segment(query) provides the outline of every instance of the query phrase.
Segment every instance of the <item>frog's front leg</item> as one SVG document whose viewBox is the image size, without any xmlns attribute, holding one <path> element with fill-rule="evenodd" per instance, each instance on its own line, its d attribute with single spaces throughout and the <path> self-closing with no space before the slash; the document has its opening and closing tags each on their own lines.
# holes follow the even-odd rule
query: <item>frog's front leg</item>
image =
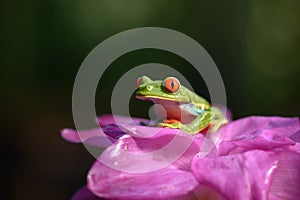
<svg viewBox="0 0 300 200">
<path fill-rule="evenodd" d="M 203 112 L 189 124 L 183 124 L 179 122 L 171 123 L 173 124 L 165 123 L 160 123 L 157 125 L 161 127 L 178 128 L 190 134 L 195 134 L 206 128 L 210 123 L 214 117 L 214 115 L 212 112 L 208 111 L 205 111 Z"/>
</svg>

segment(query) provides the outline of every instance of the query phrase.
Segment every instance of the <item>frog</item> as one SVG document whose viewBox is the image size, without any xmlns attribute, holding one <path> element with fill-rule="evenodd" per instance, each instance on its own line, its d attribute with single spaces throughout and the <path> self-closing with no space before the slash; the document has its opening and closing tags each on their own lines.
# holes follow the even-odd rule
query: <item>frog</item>
<svg viewBox="0 0 300 200">
<path fill-rule="evenodd" d="M 222 126 L 228 122 L 228 121 L 222 112 L 218 107 L 213 106 L 204 98 L 180 84 L 179 80 L 175 77 L 168 77 L 163 80 L 153 80 L 147 76 L 143 75 L 137 79 L 136 84 L 135 97 L 140 100 L 145 101 L 150 101 L 155 104 L 158 104 L 162 107 L 154 107 L 159 109 L 154 109 L 159 120 L 154 124 L 158 127 L 178 129 L 192 135 L 199 133 L 205 130 L 209 133 L 214 133 Z"/>
</svg>

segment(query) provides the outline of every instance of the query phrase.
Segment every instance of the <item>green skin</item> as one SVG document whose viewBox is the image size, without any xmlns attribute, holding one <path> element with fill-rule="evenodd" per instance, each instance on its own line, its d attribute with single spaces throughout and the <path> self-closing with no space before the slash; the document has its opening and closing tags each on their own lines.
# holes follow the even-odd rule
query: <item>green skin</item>
<svg viewBox="0 0 300 200">
<path fill-rule="evenodd" d="M 142 76 L 140 84 L 136 91 L 136 98 L 143 100 L 151 101 L 156 104 L 160 104 L 164 109 L 156 109 L 155 111 L 159 119 L 167 119 L 164 121 L 160 120 L 160 122 L 156 125 L 160 127 L 178 128 L 190 134 L 195 134 L 210 126 L 208 132 L 210 133 L 214 132 L 219 129 L 222 125 L 228 122 L 222 112 L 216 107 L 211 106 L 205 99 L 199 96 L 183 86 L 180 86 L 178 91 L 174 93 L 168 92 L 164 90 L 163 81 L 159 80 L 154 81 L 146 76 Z"/>
</svg>

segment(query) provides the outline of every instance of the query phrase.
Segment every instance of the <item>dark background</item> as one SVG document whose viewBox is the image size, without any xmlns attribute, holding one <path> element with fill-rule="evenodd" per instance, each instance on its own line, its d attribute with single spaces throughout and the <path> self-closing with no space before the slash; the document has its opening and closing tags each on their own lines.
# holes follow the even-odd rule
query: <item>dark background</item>
<svg viewBox="0 0 300 200">
<path fill-rule="evenodd" d="M 1 117 L 1 186 L 0 199 L 69 199 L 76 190 L 85 184 L 86 174 L 94 159 L 82 145 L 69 143 L 61 139 L 59 131 L 65 127 L 74 127 L 72 116 L 71 99 L 73 83 L 78 69 L 86 56 L 95 46 L 110 36 L 132 28 L 147 26 L 165 27 L 179 31 L 198 41 L 209 53 L 219 68 L 226 87 L 228 106 L 231 110 L 235 119 L 250 115 L 265 115 L 298 116 L 300 112 L 299 102 L 300 48 L 300 0 L 277 0 L 267 3 L 258 0 L 208 1 L 133 1 L 59 0 L 43 1 L 29 0 L 27 1 L 2 1 L 0 9 L 1 21 Z M 149 62 L 159 62 L 173 67 L 185 74 L 198 93 L 208 98 L 206 86 L 198 76 L 188 76 L 191 67 L 186 61 L 166 52 L 155 50 L 143 50 L 124 55 L 114 62 L 106 72 L 106 78 L 102 78 L 96 100 L 98 114 L 110 113 L 110 94 L 113 86 L 124 71 L 124 66 L 134 66 Z M 133 109 L 139 106 L 131 106 L 133 115 L 143 116 L 143 110 Z"/>
</svg>

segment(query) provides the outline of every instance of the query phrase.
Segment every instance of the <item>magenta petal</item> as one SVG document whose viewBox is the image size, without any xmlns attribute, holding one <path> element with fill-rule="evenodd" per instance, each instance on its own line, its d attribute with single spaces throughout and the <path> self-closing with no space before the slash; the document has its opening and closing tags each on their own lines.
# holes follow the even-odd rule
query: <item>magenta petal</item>
<svg viewBox="0 0 300 200">
<path fill-rule="evenodd" d="M 73 129 L 63 129 L 61 132 L 61 136 L 66 140 L 75 143 L 84 143 L 100 147 L 105 148 L 112 144 L 107 135 L 106 135 L 98 128 L 94 129 L 93 129 L 77 131 Z"/>
<path fill-rule="evenodd" d="M 149 123 L 149 120 L 141 118 L 130 117 L 117 115 L 103 115 L 99 117 L 98 116 L 97 120 L 101 126 L 106 126 L 112 124 L 117 124 L 115 125 L 124 124 L 132 124 L 132 122 L 133 122 L 138 125 L 140 125 L 142 123 Z"/>
<path fill-rule="evenodd" d="M 122 136 L 116 143 L 105 150 L 102 153 L 91 169 L 88 175 L 88 188 L 95 194 L 102 197 L 121 199 L 165 199 L 187 195 L 191 191 L 199 184 L 190 170 L 191 161 L 194 155 L 199 152 L 201 143 L 204 138 L 200 137 L 194 140 L 191 136 L 179 131 L 178 135 L 170 134 L 170 129 L 165 128 L 151 138 L 135 138 L 129 135 Z M 182 147 L 185 143 L 189 144 L 191 142 L 188 148 L 180 154 L 178 159 L 174 159 L 172 165 L 170 162 Z M 169 143 L 178 137 L 173 146 Z M 166 148 L 163 152 L 159 150 Z M 142 173 L 144 171 L 147 173 Z"/>
<path fill-rule="evenodd" d="M 256 150 L 241 154 L 237 154 L 216 158 L 203 158 L 195 157 L 192 166 L 192 170 L 200 183 L 212 188 L 226 199 L 234 200 L 247 199 L 254 199 L 258 200 L 267 198 L 267 196 L 270 184 L 272 172 L 276 168 L 277 158 L 275 154 L 276 153 Z"/>
<path fill-rule="evenodd" d="M 107 148 L 101 155 L 99 159 L 100 161 L 113 168 L 129 172 L 141 173 L 154 170 L 159 169 L 163 166 L 167 166 L 171 163 L 176 164 L 176 167 L 185 168 L 190 168 L 191 161 L 194 155 L 198 153 L 204 137 L 200 134 L 199 137 L 194 137 L 176 129 L 171 129 L 163 128 L 164 129 L 155 128 L 160 131 L 155 135 L 148 138 L 136 138 L 129 135 L 125 135 L 119 139 L 115 144 Z M 175 130 L 179 133 L 175 134 Z M 132 163 L 136 163 L 133 166 Z"/>
<path fill-rule="evenodd" d="M 183 195 L 194 189 L 198 184 L 196 179 L 191 172 L 183 171 L 175 169 L 170 168 L 144 174 L 139 174 L 127 173 L 114 170 L 104 165 L 97 161 L 89 173 L 88 178 L 88 186 L 91 191 L 95 194 L 99 196 L 108 198 L 125 199 L 163 199 L 170 198 L 178 196 Z"/>
<path fill-rule="evenodd" d="M 295 142 L 291 139 L 283 137 L 277 134 L 272 130 L 266 130 L 262 129 L 264 130 L 256 131 L 252 134 L 245 135 L 241 137 L 238 139 L 231 141 L 225 141 L 220 143 L 218 149 L 218 155 L 221 156 L 236 153 L 243 153 L 243 152 L 257 149 L 262 150 L 273 150 L 276 148 L 287 148 L 291 146 L 291 145 L 295 145 Z"/>
<path fill-rule="evenodd" d="M 270 190 L 270 194 L 269 199 L 276 200 L 286 199 L 293 200 L 298 200 L 300 196 L 300 154 L 295 152 L 289 151 L 283 151 L 279 153 L 278 158 L 278 166 L 276 170 L 272 179 L 272 184 Z"/>
<path fill-rule="evenodd" d="M 253 117 L 248 117 L 237 120 L 230 123 L 224 126 L 220 131 L 220 140 L 223 141 L 228 141 L 236 139 L 237 137 L 239 138 L 250 133 L 254 134 L 258 130 L 263 130 L 263 129 L 271 131 L 278 136 L 287 137 L 291 136 L 291 135 L 299 130 L 300 130 L 299 119 L 300 118 L 294 117 L 296 118 L 274 117 L 269 117 L 251 116 Z"/>
<path fill-rule="evenodd" d="M 132 118 L 123 116 L 103 115 L 97 119 L 100 123 L 101 127 L 92 129 L 84 130 L 77 131 L 73 129 L 63 129 L 61 132 L 61 136 L 68 141 L 76 143 L 81 143 L 83 142 L 87 144 L 94 145 L 102 147 L 106 147 L 108 146 L 117 139 L 131 130 L 126 130 L 126 127 L 131 126 L 136 127 L 141 125 L 141 122 L 148 123 L 149 120 L 138 118 Z M 125 127 L 122 129 L 120 128 Z"/>
<path fill-rule="evenodd" d="M 77 131 L 73 129 L 65 128 L 67 129 L 63 129 L 61 132 L 61 136 L 66 140 L 70 142 L 79 143 L 81 143 L 82 142 Z"/>
<path fill-rule="evenodd" d="M 90 191 L 87 187 L 83 187 L 75 193 L 72 197 L 71 200 L 105 200 L 102 198 L 98 197 L 91 192 Z"/>
<path fill-rule="evenodd" d="M 290 136 L 289 138 L 294 141 L 298 143 L 300 143 L 300 129 L 299 131 Z"/>
<path fill-rule="evenodd" d="M 267 117 L 250 117 L 235 121 L 223 127 L 221 134 L 217 143 L 218 153 L 217 155 L 221 156 L 236 153 L 241 153 L 247 151 L 256 149 L 265 150 L 272 150 L 276 148 L 290 148 L 290 146 L 295 145 L 299 137 L 297 133 L 300 129 L 299 122 L 298 118 Z"/>
</svg>

